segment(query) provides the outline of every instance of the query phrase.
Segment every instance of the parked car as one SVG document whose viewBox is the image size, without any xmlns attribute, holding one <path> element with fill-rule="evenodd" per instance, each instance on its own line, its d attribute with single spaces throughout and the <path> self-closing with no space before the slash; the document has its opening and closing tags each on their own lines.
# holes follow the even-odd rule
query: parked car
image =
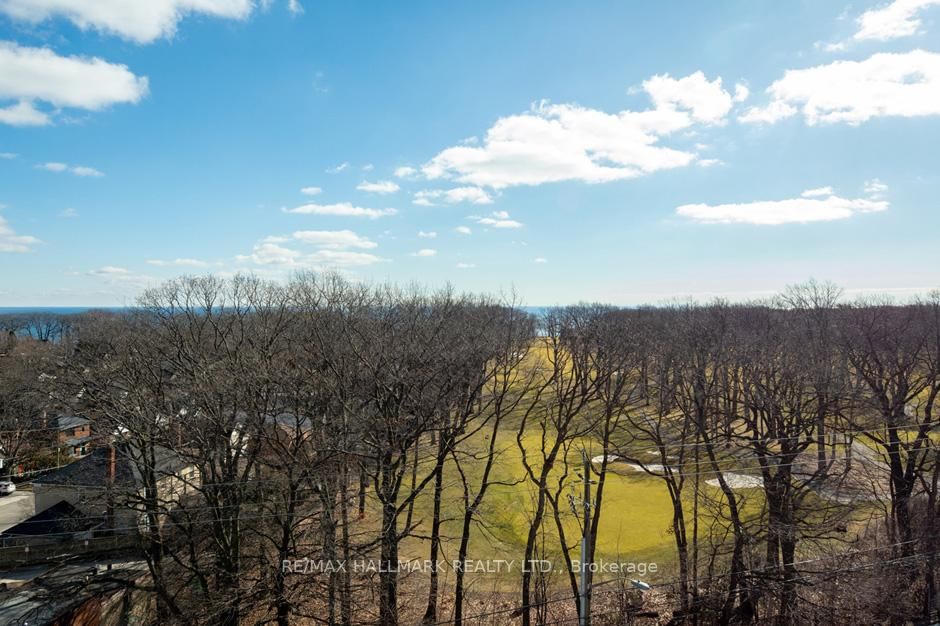
<svg viewBox="0 0 940 626">
<path fill-rule="evenodd" d="M 16 491 L 16 486 L 13 482 L 7 481 L 0 481 L 0 496 L 4 496 L 12 494 Z"/>
</svg>

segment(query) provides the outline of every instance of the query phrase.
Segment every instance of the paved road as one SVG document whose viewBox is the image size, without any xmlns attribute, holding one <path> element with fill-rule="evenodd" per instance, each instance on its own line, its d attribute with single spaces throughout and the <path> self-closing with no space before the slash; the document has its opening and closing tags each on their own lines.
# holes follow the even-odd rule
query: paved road
<svg viewBox="0 0 940 626">
<path fill-rule="evenodd" d="M 21 522 L 35 514 L 35 501 L 33 491 L 18 491 L 13 494 L 0 497 L 0 533 L 11 527 Z"/>
</svg>

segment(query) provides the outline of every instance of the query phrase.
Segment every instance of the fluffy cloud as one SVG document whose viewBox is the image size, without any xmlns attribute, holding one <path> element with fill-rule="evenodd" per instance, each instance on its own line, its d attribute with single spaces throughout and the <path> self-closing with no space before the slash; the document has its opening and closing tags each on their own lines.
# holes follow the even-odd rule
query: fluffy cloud
<svg viewBox="0 0 940 626">
<path fill-rule="evenodd" d="M 644 82 L 642 88 L 651 98 L 655 107 L 642 111 L 623 110 L 617 113 L 609 113 L 572 104 L 537 103 L 526 113 L 501 118 L 488 130 L 481 146 L 461 144 L 443 150 L 422 167 L 422 173 L 429 179 L 452 179 L 465 183 L 497 189 L 517 185 L 530 185 L 569 180 L 597 183 L 637 177 L 661 170 L 686 166 L 696 160 L 697 154 L 660 145 L 661 138 L 696 125 L 716 125 L 724 123 L 735 102 L 747 97 L 747 88 L 739 85 L 733 96 L 723 88 L 721 78 L 709 81 L 701 71 L 678 79 L 665 75 L 655 76 Z"/>
<path fill-rule="evenodd" d="M 834 195 L 833 187 L 829 186 L 824 187 L 816 188 L 806 190 L 801 193 L 802 197 L 810 198 L 815 197 L 826 197 Z"/>
<path fill-rule="evenodd" d="M 171 266 L 184 267 L 204 267 L 209 266 L 207 262 L 196 259 L 190 258 L 178 258 L 171 260 L 162 260 L 156 259 L 148 260 L 147 263 L 154 266 L 165 267 Z"/>
<path fill-rule="evenodd" d="M 656 108 L 663 110 L 687 110 L 694 121 L 709 124 L 723 124 L 734 102 L 744 101 L 749 95 L 749 89 L 741 84 L 736 85 L 733 96 L 722 88 L 721 78 L 709 82 L 703 73 L 700 71 L 683 78 L 673 79 L 667 74 L 654 76 L 643 83 L 643 88 L 649 95 Z"/>
<path fill-rule="evenodd" d="M 417 251 L 410 256 L 423 257 L 431 257 L 435 256 L 438 252 L 434 249 L 426 248 Z"/>
<path fill-rule="evenodd" d="M 546 258 L 542 257 L 536 257 L 533 261 L 533 262 L 541 264 L 547 263 L 548 261 Z"/>
<path fill-rule="evenodd" d="M 102 177 L 105 175 L 102 172 L 94 168 L 85 166 L 71 166 L 65 163 L 57 162 L 47 162 L 34 166 L 38 169 L 58 173 L 65 172 L 69 172 L 77 176 L 84 177 Z"/>
<path fill-rule="evenodd" d="M 465 226 L 459 226 L 455 228 L 455 232 L 460 233 L 458 234 L 468 235 L 472 234 L 472 230 L 469 227 Z"/>
<path fill-rule="evenodd" d="M 145 274 L 135 272 L 123 267 L 109 265 L 88 271 L 87 274 L 103 280 L 110 285 L 119 287 L 123 289 L 143 289 L 157 281 L 154 278 Z"/>
<path fill-rule="evenodd" d="M 397 214 L 397 210 L 393 208 L 376 209 L 359 207 L 355 206 L 347 202 L 342 203 L 330 204 L 320 204 L 312 203 L 303 205 L 290 209 L 284 208 L 283 211 L 288 213 L 318 215 L 325 216 L 337 216 L 362 217 L 373 219 Z"/>
<path fill-rule="evenodd" d="M 371 183 L 373 182 L 362 181 L 356 188 L 361 191 L 365 191 L 370 193 L 387 194 L 397 192 L 400 188 L 397 184 L 391 181 L 382 181 Z"/>
<path fill-rule="evenodd" d="M 154 277 L 118 266 L 109 265 L 87 271 L 87 275 L 94 277 L 116 289 L 130 292 L 142 290 L 151 286 L 159 281 Z"/>
<path fill-rule="evenodd" d="M 852 38 L 856 40 L 865 40 L 886 41 L 916 34 L 922 23 L 918 13 L 929 7 L 940 5 L 940 0 L 895 0 L 889 4 L 864 12 L 857 20 L 859 28 Z"/>
<path fill-rule="evenodd" d="M 300 192 L 305 195 L 312 196 L 320 194 L 322 192 L 322 188 L 314 186 L 309 186 L 301 188 Z"/>
<path fill-rule="evenodd" d="M 789 70 L 766 90 L 773 99 L 767 106 L 752 108 L 739 118 L 743 123 L 757 122 L 770 123 L 801 113 L 808 124 L 843 122 L 856 125 L 875 117 L 889 116 L 904 117 L 916 117 L 940 114 L 940 54 L 919 50 L 904 53 L 878 53 L 863 61 L 837 61 L 830 64 L 799 70 Z"/>
<path fill-rule="evenodd" d="M 4 217 L 0 216 L 0 252 L 5 252 L 22 253 L 29 252 L 31 246 L 42 242 L 36 237 L 26 235 L 18 235 Z"/>
<path fill-rule="evenodd" d="M 350 162 L 343 162 L 335 166 L 328 168 L 325 172 L 331 174 L 336 174 L 346 170 L 350 167 Z"/>
<path fill-rule="evenodd" d="M 434 231 L 419 231 L 418 233 L 418 237 L 421 238 L 427 238 L 432 239 L 437 237 L 437 233 Z"/>
<path fill-rule="evenodd" d="M 872 199 L 847 199 L 834 195 L 829 187 L 804 191 L 799 198 L 780 200 L 718 205 L 696 204 L 683 205 L 676 208 L 676 213 L 697 222 L 706 223 L 735 223 L 765 225 L 777 225 L 789 223 L 804 223 L 845 219 L 857 214 L 885 211 L 889 205 L 887 201 Z"/>
<path fill-rule="evenodd" d="M 472 263 L 470 263 L 460 262 L 456 264 L 456 268 L 459 269 L 472 269 L 476 267 L 476 265 Z"/>
<path fill-rule="evenodd" d="M 434 206 L 438 200 L 448 204 L 456 204 L 465 202 L 475 204 L 491 204 L 493 201 L 491 196 L 485 191 L 478 187 L 466 186 L 443 190 L 423 190 L 415 193 L 413 203 L 424 206 Z"/>
<path fill-rule="evenodd" d="M 866 181 L 864 187 L 864 192 L 873 198 L 882 198 L 889 188 L 888 185 L 876 178 Z"/>
<path fill-rule="evenodd" d="M 71 172 L 77 176 L 90 177 L 101 177 L 105 175 L 98 170 L 94 168 L 82 166 L 76 166 L 71 168 Z"/>
<path fill-rule="evenodd" d="M 0 108 L 0 123 L 12 126 L 43 126 L 51 123 L 51 118 L 45 113 L 35 108 L 31 101 L 20 101 L 19 102 Z"/>
<path fill-rule="evenodd" d="M 246 19 L 253 9 L 253 0 L 147 0 L 143 1 L 115 0 L 0 0 L 0 11 L 15 19 L 35 24 L 55 17 L 65 18 L 83 30 L 93 29 L 140 43 L 148 43 L 162 37 L 170 37 L 175 33 L 178 22 L 187 14 L 203 14 L 215 17 L 233 19 Z M 296 0 L 291 0 L 291 6 L 296 5 Z"/>
<path fill-rule="evenodd" d="M 277 266 L 288 269 L 322 269 L 366 266 L 383 261 L 381 257 L 359 250 L 376 248 L 377 244 L 348 230 L 334 231 L 311 231 L 295 231 L 291 236 L 273 236 L 265 238 L 255 245 L 251 254 L 238 256 L 238 260 L 264 266 Z M 313 251 L 288 247 L 293 243 L 305 244 L 314 247 Z"/>
<path fill-rule="evenodd" d="M 394 169 L 394 175 L 399 178 L 410 178 L 415 176 L 419 172 L 416 168 L 408 166 L 402 166 Z"/>
<path fill-rule="evenodd" d="M 522 223 L 515 220 L 511 219 L 509 213 L 505 211 L 495 211 L 489 216 L 472 216 L 469 218 L 482 225 L 500 229 L 514 229 L 523 227 Z"/>
<path fill-rule="evenodd" d="M 329 249 L 343 249 L 350 248 L 371 249 L 377 247 L 377 244 L 349 230 L 329 231 L 323 231 L 306 230 L 294 232 L 292 236 L 295 240 Z"/>
<path fill-rule="evenodd" d="M 42 101 L 56 108 L 72 108 L 95 111 L 120 103 L 137 103 L 148 93 L 148 79 L 134 75 L 125 65 L 109 63 L 101 59 L 75 56 L 63 57 L 47 48 L 24 47 L 12 42 L 0 42 L 0 101 L 15 101 L 0 108 L 0 122 L 15 125 L 42 125 L 51 123 L 50 114 L 36 108 L 35 101 Z"/>
<path fill-rule="evenodd" d="M 103 267 L 89 271 L 89 274 L 111 276 L 121 276 L 131 274 L 130 270 L 122 267 L 114 266 L 103 266 Z"/>
</svg>

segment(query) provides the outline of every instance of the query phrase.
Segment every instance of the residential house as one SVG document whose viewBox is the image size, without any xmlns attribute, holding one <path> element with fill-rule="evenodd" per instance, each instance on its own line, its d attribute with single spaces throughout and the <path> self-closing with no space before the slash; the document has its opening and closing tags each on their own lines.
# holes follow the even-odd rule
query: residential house
<svg viewBox="0 0 940 626">
<path fill-rule="evenodd" d="M 141 451 L 126 442 L 117 442 L 112 444 L 95 447 L 88 455 L 60 469 L 37 478 L 33 483 L 36 511 L 41 511 L 65 501 L 87 516 L 105 520 L 106 527 L 128 532 L 139 527 L 143 520 L 143 509 L 141 501 L 145 493 L 143 480 L 138 468 L 143 467 Z M 154 451 L 154 472 L 157 478 L 157 495 L 163 507 L 171 507 L 200 483 L 196 467 L 182 455 L 173 450 L 158 446 Z"/>
<path fill-rule="evenodd" d="M 79 416 L 61 416 L 56 418 L 57 442 L 60 449 L 64 448 L 68 457 L 72 459 L 79 459 L 90 453 L 92 440 L 90 420 Z"/>
</svg>

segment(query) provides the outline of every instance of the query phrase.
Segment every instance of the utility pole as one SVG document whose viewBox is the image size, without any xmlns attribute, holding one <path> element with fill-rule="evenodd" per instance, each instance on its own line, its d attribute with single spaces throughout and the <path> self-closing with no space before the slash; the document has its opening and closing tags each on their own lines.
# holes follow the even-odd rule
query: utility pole
<svg viewBox="0 0 940 626">
<path fill-rule="evenodd" d="M 591 626 L 591 574 L 588 562 L 591 542 L 591 464 L 586 451 L 582 449 L 583 473 L 583 514 L 584 516 L 581 546 L 580 597 L 580 605 L 579 626 Z"/>
</svg>

